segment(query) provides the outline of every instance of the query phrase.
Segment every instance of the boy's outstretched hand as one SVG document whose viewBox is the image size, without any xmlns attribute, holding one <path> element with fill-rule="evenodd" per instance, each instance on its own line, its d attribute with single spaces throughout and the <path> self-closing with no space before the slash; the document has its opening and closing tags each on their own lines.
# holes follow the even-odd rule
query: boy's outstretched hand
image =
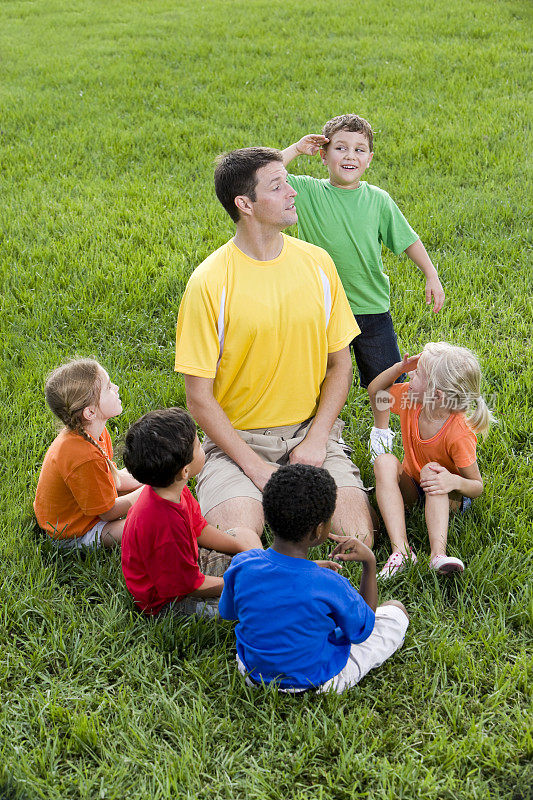
<svg viewBox="0 0 533 800">
<path fill-rule="evenodd" d="M 338 536 L 334 534 L 330 533 L 328 537 L 338 544 L 329 555 L 330 559 L 338 561 L 351 561 L 375 563 L 375 557 L 371 549 L 357 538 L 353 537 Z"/>
<path fill-rule="evenodd" d="M 314 156 L 330 139 L 320 134 L 308 134 L 295 143 L 289 146 L 281 151 L 284 166 L 287 166 L 292 160 L 301 155 L 305 155 Z"/>
<path fill-rule="evenodd" d="M 320 134 L 308 134 L 295 143 L 295 147 L 298 154 L 302 155 L 303 154 L 311 156 L 315 155 L 323 145 L 330 141 L 328 138 Z"/>
<path fill-rule="evenodd" d="M 443 306 L 445 298 L 444 290 L 440 281 L 436 273 L 427 277 L 425 287 L 425 296 L 426 304 L 430 305 L 433 298 L 434 302 L 433 309 L 434 313 L 438 313 Z"/>
</svg>

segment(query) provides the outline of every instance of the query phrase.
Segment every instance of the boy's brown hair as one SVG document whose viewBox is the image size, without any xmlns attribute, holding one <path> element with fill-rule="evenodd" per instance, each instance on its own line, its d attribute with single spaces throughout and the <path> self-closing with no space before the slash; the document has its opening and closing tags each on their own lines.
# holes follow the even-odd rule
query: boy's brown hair
<svg viewBox="0 0 533 800">
<path fill-rule="evenodd" d="M 345 114 L 333 118 L 325 123 L 321 134 L 329 139 L 336 133 L 343 130 L 358 133 L 362 133 L 367 139 L 370 151 L 373 152 L 373 132 L 371 127 L 367 120 L 355 114 Z M 323 145 L 323 149 L 327 149 L 329 142 Z"/>
</svg>

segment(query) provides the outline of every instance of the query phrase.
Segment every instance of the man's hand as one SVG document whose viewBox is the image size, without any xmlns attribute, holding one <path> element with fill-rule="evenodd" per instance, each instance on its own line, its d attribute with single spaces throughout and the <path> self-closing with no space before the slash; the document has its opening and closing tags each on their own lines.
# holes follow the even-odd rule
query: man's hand
<svg viewBox="0 0 533 800">
<path fill-rule="evenodd" d="M 253 471 L 246 473 L 259 490 L 262 492 L 272 473 L 278 469 L 279 465 L 264 461 L 260 466 L 255 468 Z"/>
<path fill-rule="evenodd" d="M 313 562 L 320 567 L 325 568 L 332 570 L 339 573 L 342 569 L 342 565 L 331 561 L 323 560 L 316 560 Z"/>
<path fill-rule="evenodd" d="M 320 134 L 308 134 L 303 137 L 297 142 L 295 144 L 295 148 L 298 155 L 304 155 L 314 156 L 325 143 L 330 142 L 328 138 Z"/>
<path fill-rule="evenodd" d="M 433 309 L 434 313 L 438 313 L 443 306 L 445 298 L 445 294 L 441 283 L 436 273 L 431 275 L 426 279 L 425 290 L 425 296 L 426 304 L 431 305 L 432 297 L 434 301 Z"/>
<path fill-rule="evenodd" d="M 436 463 L 427 465 L 431 471 L 431 476 L 420 480 L 420 484 L 425 493 L 431 495 L 440 495 L 447 494 L 458 489 L 458 482 L 459 476 L 451 473 L 444 467 Z"/>
<path fill-rule="evenodd" d="M 329 558 L 339 561 L 355 561 L 365 563 L 375 563 L 375 556 L 368 546 L 355 537 L 338 536 L 334 534 L 330 533 L 328 537 L 338 544 L 330 554 Z"/>
<path fill-rule="evenodd" d="M 301 443 L 294 448 L 289 454 L 289 464 L 304 464 L 321 467 L 326 459 L 326 444 L 316 444 L 308 434 Z"/>
</svg>

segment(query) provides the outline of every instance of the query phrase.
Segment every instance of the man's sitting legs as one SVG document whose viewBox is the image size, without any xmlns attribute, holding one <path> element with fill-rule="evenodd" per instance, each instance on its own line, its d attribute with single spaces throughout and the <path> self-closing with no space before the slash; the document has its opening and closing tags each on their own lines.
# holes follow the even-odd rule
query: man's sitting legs
<svg viewBox="0 0 533 800">
<path fill-rule="evenodd" d="M 356 487 L 348 486 L 346 487 L 338 487 L 336 506 L 332 521 L 332 529 L 335 534 L 343 536 L 356 537 L 369 547 L 373 546 L 374 532 L 378 531 L 379 525 L 377 515 L 369 502 L 365 491 Z"/>
<path fill-rule="evenodd" d="M 198 479 L 197 490 L 202 512 L 209 523 L 223 530 L 233 525 L 250 526 L 261 537 L 264 523 L 261 501 L 262 495 L 258 488 L 228 456 L 210 440 L 206 438 L 204 444 L 206 463 Z M 333 519 L 333 531 L 339 535 L 356 536 L 371 547 L 373 540 L 373 531 L 377 529 L 377 519 L 368 501 L 358 469 L 346 454 L 342 434 L 343 423 L 338 419 L 332 429 L 328 443 L 326 460 L 323 465 L 333 477 L 338 489 L 336 510 Z M 238 432 L 248 445 L 266 461 L 273 464 L 289 463 L 289 454 L 303 439 L 311 422 L 304 425 L 285 426 L 281 428 Z"/>
<path fill-rule="evenodd" d="M 226 530 L 232 525 L 245 526 L 253 529 L 260 538 L 263 532 L 264 520 L 261 502 L 249 497 L 238 496 L 225 501 L 215 506 L 206 513 L 204 515 L 208 523 L 217 527 L 221 530 Z"/>
</svg>

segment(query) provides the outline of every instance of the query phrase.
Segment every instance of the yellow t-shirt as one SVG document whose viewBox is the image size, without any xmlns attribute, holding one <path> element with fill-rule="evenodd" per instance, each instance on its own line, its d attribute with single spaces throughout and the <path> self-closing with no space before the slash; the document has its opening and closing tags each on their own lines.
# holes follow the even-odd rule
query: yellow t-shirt
<svg viewBox="0 0 533 800">
<path fill-rule="evenodd" d="M 213 394 L 236 429 L 266 428 L 300 423 L 316 414 L 322 384 L 326 371 L 328 354 L 342 350 L 360 332 L 350 308 L 333 262 L 325 250 L 283 234 L 283 246 L 279 257 L 269 261 L 258 261 L 246 256 L 231 240 L 209 256 L 191 275 L 181 302 L 177 326 L 175 370 L 190 375 L 214 379 Z"/>
</svg>

